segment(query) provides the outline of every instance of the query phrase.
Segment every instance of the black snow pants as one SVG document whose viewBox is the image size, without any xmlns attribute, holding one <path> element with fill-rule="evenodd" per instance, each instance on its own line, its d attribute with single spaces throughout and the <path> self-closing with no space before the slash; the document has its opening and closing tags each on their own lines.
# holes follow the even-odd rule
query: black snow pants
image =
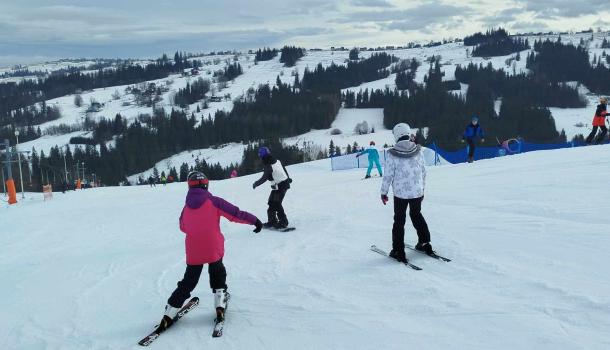
<svg viewBox="0 0 610 350">
<path fill-rule="evenodd" d="M 599 127 L 601 129 L 601 133 L 600 134 L 595 141 L 597 143 L 603 143 L 603 142 L 608 131 L 607 127 L 604 125 L 600 126 Z M 588 143 L 588 144 L 593 142 L 598 130 L 598 128 L 598 126 L 594 126 L 592 131 L 588 136 L 586 139 L 586 143 Z"/>
<path fill-rule="evenodd" d="M 184 302 L 191 296 L 191 293 L 197 285 L 204 265 L 187 265 L 183 279 L 177 283 L 177 287 L 168 300 L 168 304 L 173 307 L 179 308 L 183 306 Z M 212 291 L 216 289 L 227 289 L 226 280 L 226 270 L 221 259 L 213 263 L 208 264 L 209 280 Z"/>
<path fill-rule="evenodd" d="M 473 159 L 476 146 L 475 142 L 473 138 L 467 138 L 466 141 L 468 145 L 469 150 L 468 151 L 468 155 L 469 159 Z"/>
<path fill-rule="evenodd" d="M 268 216 L 268 222 L 272 224 L 279 224 L 284 226 L 288 225 L 288 220 L 283 207 L 282 203 L 287 191 L 290 187 L 288 181 L 285 181 L 277 185 L 277 189 L 272 190 L 269 197 L 268 202 L 268 208 L 267 212 Z"/>
<path fill-rule="evenodd" d="M 418 236 L 418 243 L 430 243 L 430 233 L 426 222 L 421 212 L 421 205 L 424 197 L 409 199 L 403 199 L 394 197 L 394 221 L 392 233 L 393 250 L 400 251 L 404 251 L 404 241 L 406 217 L 407 208 L 409 207 L 409 216 Z"/>
</svg>

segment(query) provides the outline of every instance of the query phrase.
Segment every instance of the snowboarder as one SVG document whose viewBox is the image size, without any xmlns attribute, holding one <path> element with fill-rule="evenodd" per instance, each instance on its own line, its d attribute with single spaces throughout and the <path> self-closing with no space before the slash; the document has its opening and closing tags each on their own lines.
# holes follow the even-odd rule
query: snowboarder
<svg viewBox="0 0 610 350">
<path fill-rule="evenodd" d="M 607 111 L 607 103 L 608 101 L 606 97 L 601 97 L 599 101 L 600 103 L 597 107 L 592 123 L 593 129 L 586 139 L 586 144 L 591 144 L 595 139 L 595 143 L 599 144 L 603 142 L 608 131 L 606 124 L 606 119 L 609 114 Z M 598 128 L 602 129 L 600 134 L 596 139 L 595 137 L 597 133 Z"/>
<path fill-rule="evenodd" d="M 262 230 L 262 223 L 253 215 L 240 209 L 221 198 L 212 195 L 208 190 L 209 180 L 203 173 L 195 171 L 188 174 L 187 181 L 189 190 L 186 199 L 186 203 L 179 218 L 180 230 L 186 234 L 185 240 L 186 254 L 186 270 L 182 279 L 168 300 L 160 325 L 169 326 L 198 283 L 204 264 L 208 264 L 209 281 L 214 297 L 217 319 L 224 320 L 224 313 L 229 295 L 226 282 L 226 270 L 223 264 L 224 248 L 224 237 L 220 229 L 219 222 L 221 216 L 235 223 L 255 225 L 255 234 Z"/>
<path fill-rule="evenodd" d="M 404 239 L 407 207 L 409 207 L 409 216 L 418 236 L 418 242 L 415 248 L 430 255 L 434 253 L 430 241 L 430 233 L 426 222 L 421 212 L 421 207 L 424 195 L 426 172 L 422 148 L 413 142 L 414 138 L 409 125 L 405 123 L 399 123 L 393 129 L 393 134 L 397 144 L 389 150 L 381 188 L 381 199 L 384 206 L 388 201 L 388 193 L 391 185 L 394 198 L 394 221 L 392 231 L 392 238 L 393 246 L 389 256 L 401 262 L 407 262 L 405 251 Z"/>
<path fill-rule="evenodd" d="M 268 201 L 268 221 L 262 225 L 268 228 L 284 229 L 288 227 L 288 220 L 283 207 L 282 203 L 287 191 L 290 187 L 291 179 L 286 169 L 279 160 L 275 158 L 267 147 L 259 147 L 258 154 L 264 165 L 264 171 L 260 179 L 253 183 L 252 187 L 255 188 L 270 180 L 272 189 Z"/>
<path fill-rule="evenodd" d="M 163 186 L 165 186 L 167 182 L 167 179 L 164 174 L 163 176 L 162 174 L 161 178 L 161 182 Z"/>
<path fill-rule="evenodd" d="M 463 134 L 462 142 L 467 142 L 468 146 L 468 162 L 471 163 L 474 161 L 474 154 L 476 146 L 475 141 L 480 138 L 482 142 L 486 141 L 484 140 L 485 135 L 483 130 L 479 124 L 479 119 L 477 115 L 473 115 L 471 119 L 471 123 L 467 125 L 465 130 Z"/>
<path fill-rule="evenodd" d="M 367 172 L 365 178 L 370 178 L 370 176 L 373 166 L 376 166 L 379 176 L 382 176 L 382 168 L 379 159 L 379 155 L 378 151 L 375 147 L 375 142 L 371 141 L 368 148 L 358 153 L 356 157 L 359 157 L 365 154 L 368 154 L 368 165 Z"/>
</svg>

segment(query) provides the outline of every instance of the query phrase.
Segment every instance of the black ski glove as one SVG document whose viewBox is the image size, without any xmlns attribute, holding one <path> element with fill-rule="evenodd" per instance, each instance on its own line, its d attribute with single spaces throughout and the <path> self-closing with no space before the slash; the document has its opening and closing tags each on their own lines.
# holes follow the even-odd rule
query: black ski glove
<svg viewBox="0 0 610 350">
<path fill-rule="evenodd" d="M 256 183 L 253 183 L 252 186 L 253 189 L 256 189 Z"/>
<path fill-rule="evenodd" d="M 386 205 L 389 200 L 388 196 L 386 195 L 381 195 L 381 200 L 384 206 L 385 205 Z"/>
<path fill-rule="evenodd" d="M 258 218 L 255 223 L 255 227 L 256 227 L 253 231 L 254 233 L 258 233 L 262 231 L 263 225 L 262 223 Z"/>
</svg>

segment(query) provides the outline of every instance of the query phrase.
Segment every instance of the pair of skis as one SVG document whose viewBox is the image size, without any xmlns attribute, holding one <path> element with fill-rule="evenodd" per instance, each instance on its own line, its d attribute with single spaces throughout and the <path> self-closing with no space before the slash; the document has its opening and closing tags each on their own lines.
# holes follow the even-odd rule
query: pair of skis
<svg viewBox="0 0 610 350">
<path fill-rule="evenodd" d="M 193 297 L 180 309 L 177 315 L 173 318 L 171 323 L 167 324 L 163 324 L 156 326 L 154 331 L 138 342 L 139 345 L 144 346 L 148 346 L 152 344 L 160 335 L 172 326 L 178 321 L 185 315 L 196 307 L 199 303 L 199 297 Z M 211 337 L 222 337 L 224 327 L 225 319 L 224 315 L 222 319 L 216 318 L 214 321 L 214 329 Z"/>
<path fill-rule="evenodd" d="M 435 253 L 429 254 L 426 253 L 418 250 L 414 247 L 410 245 L 406 244 L 405 247 L 418 253 L 423 254 L 432 258 L 446 262 L 450 262 L 452 260 L 451 259 L 441 256 Z M 375 245 L 372 245 L 370 249 L 374 252 L 385 256 L 391 258 L 387 252 L 379 248 Z M 418 271 L 422 270 L 422 268 L 407 261 L 408 262 L 401 262 L 405 265 L 409 267 L 414 270 Z"/>
</svg>

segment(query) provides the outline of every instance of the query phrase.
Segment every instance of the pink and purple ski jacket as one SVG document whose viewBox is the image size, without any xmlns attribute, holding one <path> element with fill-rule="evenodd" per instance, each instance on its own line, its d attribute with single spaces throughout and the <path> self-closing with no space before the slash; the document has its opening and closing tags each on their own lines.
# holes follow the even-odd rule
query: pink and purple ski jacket
<svg viewBox="0 0 610 350">
<path fill-rule="evenodd" d="M 198 265 L 215 262 L 224 257 L 224 237 L 220 229 L 220 217 L 224 217 L 233 222 L 247 224 L 255 225 L 257 218 L 253 215 L 240 209 L 223 199 L 214 196 L 206 190 L 199 188 L 191 188 L 188 192 L 185 205 L 180 216 L 180 230 L 185 233 L 186 263 L 189 265 Z"/>
</svg>

